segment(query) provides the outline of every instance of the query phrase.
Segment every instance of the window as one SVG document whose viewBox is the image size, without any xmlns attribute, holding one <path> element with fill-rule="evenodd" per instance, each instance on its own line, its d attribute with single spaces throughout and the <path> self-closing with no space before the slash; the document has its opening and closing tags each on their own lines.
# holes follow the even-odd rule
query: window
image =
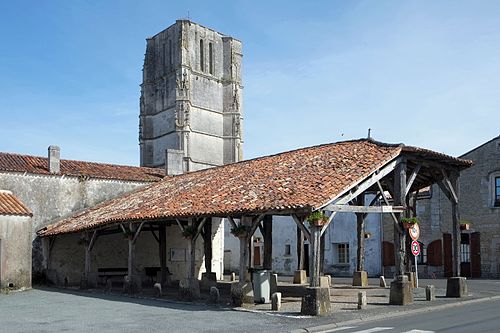
<svg viewBox="0 0 500 333">
<path fill-rule="evenodd" d="M 166 51 L 165 44 L 162 44 L 162 62 L 163 70 L 165 70 L 166 66 Z"/>
<path fill-rule="evenodd" d="M 420 253 L 417 257 L 417 263 L 420 264 L 426 264 L 427 262 L 427 249 L 424 245 L 423 243 L 419 242 L 420 248 Z"/>
<path fill-rule="evenodd" d="M 461 234 L 460 254 L 461 258 L 461 263 L 470 263 L 470 245 L 469 234 Z"/>
<path fill-rule="evenodd" d="M 200 50 L 199 54 L 200 58 L 200 69 L 203 73 L 204 69 L 204 45 L 203 40 L 200 40 Z"/>
<path fill-rule="evenodd" d="M 291 254 L 291 245 L 287 244 L 285 246 L 285 256 L 290 256 Z"/>
<path fill-rule="evenodd" d="M 334 263 L 339 264 L 349 264 L 349 244 L 347 243 L 337 243 L 339 244 L 334 244 L 334 249 L 336 250 L 334 254 Z"/>
<path fill-rule="evenodd" d="M 173 66 L 173 53 L 172 42 L 173 41 L 169 40 L 169 63 L 171 70 Z"/>
<path fill-rule="evenodd" d="M 213 75 L 214 73 L 213 53 L 213 44 L 211 43 L 209 43 L 209 73 Z"/>
<path fill-rule="evenodd" d="M 500 207 L 500 177 L 495 177 L 495 191 L 494 206 L 496 207 Z"/>
</svg>

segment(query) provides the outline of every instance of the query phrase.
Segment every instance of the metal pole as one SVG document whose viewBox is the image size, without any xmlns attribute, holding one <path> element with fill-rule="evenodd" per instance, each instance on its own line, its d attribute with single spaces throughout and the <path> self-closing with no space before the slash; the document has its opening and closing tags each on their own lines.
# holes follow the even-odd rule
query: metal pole
<svg viewBox="0 0 500 333">
<path fill-rule="evenodd" d="M 418 288 L 418 271 L 417 260 L 417 256 L 414 256 L 415 260 L 415 271 L 416 275 L 415 273 L 416 281 L 416 288 Z"/>
</svg>

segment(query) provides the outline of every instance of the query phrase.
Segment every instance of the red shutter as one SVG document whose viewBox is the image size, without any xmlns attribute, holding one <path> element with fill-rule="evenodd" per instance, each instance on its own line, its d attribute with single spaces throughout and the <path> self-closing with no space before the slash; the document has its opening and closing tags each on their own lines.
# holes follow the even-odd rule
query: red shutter
<svg viewBox="0 0 500 333">
<path fill-rule="evenodd" d="M 427 247 L 427 264 L 431 266 L 441 266 L 442 264 L 442 243 L 440 239 L 438 239 L 430 243 Z"/>
</svg>

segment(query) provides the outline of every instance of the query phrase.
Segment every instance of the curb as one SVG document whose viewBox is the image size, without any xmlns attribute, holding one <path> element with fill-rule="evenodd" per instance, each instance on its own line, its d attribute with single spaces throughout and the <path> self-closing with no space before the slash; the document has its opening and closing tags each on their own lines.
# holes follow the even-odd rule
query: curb
<svg viewBox="0 0 500 333">
<path fill-rule="evenodd" d="M 430 306 L 423 308 L 416 309 L 397 312 L 372 316 L 368 316 L 364 318 L 359 318 L 336 323 L 322 325 L 305 328 L 297 329 L 290 331 L 290 333 L 304 333 L 315 332 L 319 333 L 338 328 L 344 326 L 370 322 L 375 321 L 392 318 L 399 317 L 411 314 L 430 312 L 431 311 L 447 309 L 469 304 L 479 303 L 494 300 L 500 299 L 500 295 L 481 298 L 461 301 L 460 301 L 449 304 L 445 304 Z"/>
</svg>

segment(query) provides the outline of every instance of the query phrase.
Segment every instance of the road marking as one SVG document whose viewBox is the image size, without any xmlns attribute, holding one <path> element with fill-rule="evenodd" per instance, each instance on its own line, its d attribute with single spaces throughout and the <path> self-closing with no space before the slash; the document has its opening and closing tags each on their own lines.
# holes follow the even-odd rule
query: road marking
<svg viewBox="0 0 500 333">
<path fill-rule="evenodd" d="M 403 332 L 401 333 L 435 333 L 435 331 L 418 330 L 417 330 L 416 329 L 412 330 Z"/>
<path fill-rule="evenodd" d="M 329 330 L 314 332 L 317 333 L 325 333 L 336 332 L 345 330 L 355 328 L 355 326 L 346 326 L 337 328 L 333 329 L 329 329 Z"/>
<path fill-rule="evenodd" d="M 355 333 L 370 333 L 382 331 L 389 330 L 393 329 L 395 327 L 374 327 L 369 329 L 358 331 L 352 332 Z"/>
</svg>

